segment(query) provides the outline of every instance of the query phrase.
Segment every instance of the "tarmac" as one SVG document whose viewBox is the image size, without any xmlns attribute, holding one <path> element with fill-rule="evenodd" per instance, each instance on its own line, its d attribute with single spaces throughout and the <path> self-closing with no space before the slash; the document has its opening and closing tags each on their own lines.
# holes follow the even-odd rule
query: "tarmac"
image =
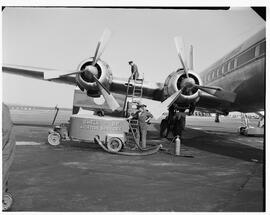
<svg viewBox="0 0 270 215">
<path fill-rule="evenodd" d="M 68 142 L 57 147 L 53 147 L 47 144 L 48 127 L 26 126 L 15 126 L 17 143 L 15 159 L 10 173 L 9 190 L 13 195 L 15 201 L 11 211 L 66 212 L 73 211 L 96 212 L 113 212 L 117 211 L 126 212 L 164 212 L 168 211 L 185 212 L 261 212 L 265 210 L 264 151 L 264 137 L 247 137 L 237 134 L 236 129 L 240 124 L 239 119 L 221 118 L 221 123 L 214 123 L 212 117 L 188 117 L 187 122 L 187 127 L 183 134 L 180 157 L 169 154 L 161 151 L 153 155 L 145 156 L 123 156 L 106 153 L 97 144 L 89 143 Z M 168 140 L 159 138 L 158 124 L 154 123 L 149 127 L 147 143 L 152 145 L 162 143 L 164 147 L 173 151 L 173 144 Z"/>
</svg>

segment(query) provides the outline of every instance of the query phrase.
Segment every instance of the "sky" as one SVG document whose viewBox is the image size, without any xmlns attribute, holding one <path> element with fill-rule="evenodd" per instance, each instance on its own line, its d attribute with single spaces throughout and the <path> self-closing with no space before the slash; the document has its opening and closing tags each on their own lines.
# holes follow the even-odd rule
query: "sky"
<svg viewBox="0 0 270 215">
<path fill-rule="evenodd" d="M 3 64 L 21 65 L 70 71 L 76 69 L 81 61 L 94 55 L 97 43 L 104 29 L 109 28 L 112 32 L 112 36 L 101 58 L 110 65 L 114 77 L 128 78 L 130 74 L 130 68 L 128 61 L 133 60 L 138 66 L 140 73 L 144 73 L 145 81 L 164 82 L 167 76 L 181 66 L 179 61 L 174 43 L 174 36 L 181 36 L 184 40 L 187 52 L 190 44 L 194 45 L 194 70 L 199 73 L 235 47 L 263 26 L 265 22 L 254 12 L 248 8 L 233 8 L 232 10 L 224 11 L 161 9 L 140 9 L 64 8 L 23 8 L 6 8 L 2 13 L 2 45 L 3 49 L 2 60 Z M 2 80 L 3 102 L 11 104 L 46 106 L 72 107 L 74 85 L 70 86 L 2 73 Z"/>
</svg>

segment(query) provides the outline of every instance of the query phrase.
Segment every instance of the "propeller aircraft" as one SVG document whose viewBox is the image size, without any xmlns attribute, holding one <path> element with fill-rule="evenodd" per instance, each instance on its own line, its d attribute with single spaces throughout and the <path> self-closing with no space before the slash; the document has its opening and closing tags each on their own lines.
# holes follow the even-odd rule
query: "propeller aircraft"
<svg viewBox="0 0 270 215">
<path fill-rule="evenodd" d="M 178 105 L 184 111 L 191 108 L 191 106 L 195 106 L 197 110 L 201 110 L 226 115 L 231 111 L 250 112 L 256 112 L 264 110 L 265 64 L 266 50 L 265 27 L 251 37 L 204 71 L 198 75 L 193 69 L 193 47 L 190 46 L 189 65 L 186 64 L 186 59 L 184 58 L 183 41 L 180 37 L 175 37 L 175 44 L 178 57 L 182 67 L 168 75 L 166 79 L 163 83 L 156 83 L 144 81 L 143 88 L 142 97 L 148 99 L 160 101 L 160 107 L 153 110 L 153 115 L 157 118 L 174 103 Z M 41 68 L 37 68 L 15 65 L 2 65 L 3 72 L 50 81 L 74 85 L 79 87 L 82 92 L 86 93 L 89 98 L 95 98 L 103 96 L 109 108 L 113 111 L 122 110 L 117 100 L 123 102 L 125 98 L 128 82 L 120 78 L 113 77 L 112 72 L 108 64 L 102 60 L 100 58 L 105 49 L 111 34 L 107 28 L 103 33 L 97 45 L 94 56 L 87 59 L 80 63 L 77 70 L 68 72 Z M 74 113 L 78 113 L 78 107 L 74 106 Z M 112 94 L 118 95 L 116 100 Z"/>
</svg>

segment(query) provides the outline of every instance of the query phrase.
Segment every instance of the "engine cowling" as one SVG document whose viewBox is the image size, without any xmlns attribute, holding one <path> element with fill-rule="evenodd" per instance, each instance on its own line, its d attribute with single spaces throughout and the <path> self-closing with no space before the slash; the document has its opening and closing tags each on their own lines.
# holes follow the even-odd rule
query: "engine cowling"
<svg viewBox="0 0 270 215">
<path fill-rule="evenodd" d="M 198 85 L 202 85 L 200 84 L 202 83 L 200 78 L 195 72 L 191 71 L 188 72 L 189 77 L 188 79 L 183 69 L 176 70 L 178 71 L 173 72 L 169 75 L 165 81 L 164 88 L 164 94 L 165 98 L 166 98 L 172 95 L 176 92 L 182 89 L 183 89 L 182 93 L 181 94 L 178 98 L 176 102 L 177 104 L 181 104 L 183 107 L 192 103 L 196 103 L 199 99 L 200 95 L 200 90 L 196 88 L 191 89 L 190 87 L 189 89 L 189 83 L 194 83 Z"/>
<path fill-rule="evenodd" d="M 89 69 L 88 68 L 92 67 L 93 58 L 90 58 L 85 60 L 79 64 L 78 69 L 79 70 L 84 71 L 81 73 L 76 75 L 76 79 L 78 86 L 82 91 L 86 91 L 88 96 L 93 97 L 98 97 L 101 95 L 98 87 L 97 84 L 93 78 L 93 75 L 95 75 L 98 80 L 100 81 L 108 90 L 112 81 L 112 73 L 110 68 L 108 64 L 100 59 L 94 66 L 95 72 L 95 74 L 92 74 L 94 72 Z"/>
</svg>

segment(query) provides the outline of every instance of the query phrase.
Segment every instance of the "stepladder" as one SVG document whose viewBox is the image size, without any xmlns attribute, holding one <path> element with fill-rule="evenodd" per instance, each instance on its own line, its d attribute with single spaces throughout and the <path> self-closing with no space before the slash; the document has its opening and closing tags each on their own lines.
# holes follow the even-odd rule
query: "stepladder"
<svg viewBox="0 0 270 215">
<path fill-rule="evenodd" d="M 124 110 L 123 110 L 125 117 L 129 117 L 136 113 L 138 104 L 141 103 L 141 99 L 143 94 L 143 78 L 138 78 L 136 79 L 129 79 L 124 107 Z M 128 135 L 127 136 L 127 141 L 128 145 L 136 145 L 135 140 L 138 144 L 139 140 L 138 138 L 139 136 L 139 129 L 138 120 L 134 118 L 133 117 L 130 121 L 129 119 L 129 124 L 130 130 Z"/>
</svg>

